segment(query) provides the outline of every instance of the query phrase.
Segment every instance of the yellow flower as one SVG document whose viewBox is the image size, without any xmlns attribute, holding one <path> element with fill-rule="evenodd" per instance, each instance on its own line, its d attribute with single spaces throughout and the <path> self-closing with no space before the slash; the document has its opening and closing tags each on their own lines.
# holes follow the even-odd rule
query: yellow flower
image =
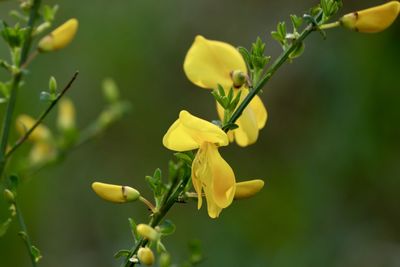
<svg viewBox="0 0 400 267">
<path fill-rule="evenodd" d="M 351 13 L 344 15 L 340 20 L 341 24 L 347 28 L 357 31 L 367 33 L 374 33 L 382 31 L 389 27 L 393 23 L 397 17 L 400 11 L 400 1 L 390 1 L 388 3 L 370 8 L 363 10 Z"/>
<path fill-rule="evenodd" d="M 47 52 L 59 50 L 65 47 L 70 43 L 71 43 L 74 38 L 78 28 L 78 19 L 72 18 L 65 22 L 65 23 L 58 27 L 49 34 L 44 37 L 39 41 L 38 46 L 39 51 L 43 52 Z"/>
<path fill-rule="evenodd" d="M 234 197 L 235 200 L 240 199 L 250 198 L 256 194 L 262 189 L 264 185 L 264 181 L 259 179 L 254 179 L 256 180 L 252 180 L 236 183 L 236 189 Z"/>
<path fill-rule="evenodd" d="M 218 151 L 218 146 L 226 146 L 229 142 L 227 134 L 217 126 L 209 122 L 196 117 L 185 111 L 181 111 L 178 118 L 168 130 L 163 139 L 164 146 L 175 151 L 187 151 L 195 149 L 199 149 L 192 164 L 192 180 L 194 188 L 198 195 L 198 208 L 200 209 L 202 205 L 202 192 L 204 191 L 207 202 L 209 216 L 212 218 L 218 217 L 223 208 L 227 207 L 232 203 L 235 191 L 235 176 L 233 171 L 226 161 L 220 155 Z"/>
<path fill-rule="evenodd" d="M 71 99 L 67 98 L 64 98 L 59 101 L 58 112 L 58 116 L 57 120 L 58 128 L 63 131 L 67 131 L 75 128 L 75 116 L 76 118 L 75 112 L 75 108 L 73 103 Z"/>
<path fill-rule="evenodd" d="M 20 135 L 23 136 L 36 122 L 36 120 L 29 116 L 24 114 L 21 115 L 16 118 L 16 128 Z M 43 141 L 47 140 L 51 137 L 51 133 L 49 129 L 45 126 L 41 124 L 40 123 L 30 135 L 29 134 L 28 140 L 34 142 Z"/>
<path fill-rule="evenodd" d="M 219 83 L 225 89 L 226 93 L 234 86 L 231 73 L 247 73 L 246 64 L 240 53 L 231 45 L 223 42 L 208 40 L 201 36 L 197 36 L 186 56 L 184 63 L 184 71 L 189 80 L 200 87 L 208 89 L 216 89 Z M 265 125 L 267 118 L 267 111 L 260 98 L 255 96 L 236 123 L 240 127 L 232 131 L 239 146 L 246 146 L 255 143 L 258 137 L 258 133 Z M 249 89 L 242 87 L 241 102 L 249 92 Z M 223 120 L 223 108 L 217 103 L 218 115 Z"/>
</svg>

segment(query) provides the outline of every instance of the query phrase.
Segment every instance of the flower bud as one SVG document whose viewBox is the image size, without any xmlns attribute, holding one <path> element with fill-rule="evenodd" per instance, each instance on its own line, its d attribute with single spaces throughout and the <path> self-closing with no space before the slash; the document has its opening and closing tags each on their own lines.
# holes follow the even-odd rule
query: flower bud
<svg viewBox="0 0 400 267">
<path fill-rule="evenodd" d="M 171 265 L 171 258 L 169 253 L 163 253 L 160 255 L 159 262 L 160 267 L 170 267 Z"/>
<path fill-rule="evenodd" d="M 133 201 L 137 200 L 140 196 L 140 193 L 135 189 L 127 186 L 115 185 L 97 182 L 92 183 L 92 188 L 99 197 L 105 200 L 116 203 L 124 203 Z"/>
<path fill-rule="evenodd" d="M 388 3 L 370 8 L 363 10 L 351 13 L 344 15 L 340 20 L 341 24 L 345 27 L 359 32 L 370 33 L 374 33 L 382 31 L 389 27 L 393 23 L 397 17 L 400 11 L 400 1 L 390 1 Z"/>
<path fill-rule="evenodd" d="M 160 236 L 158 232 L 153 228 L 150 226 L 146 224 L 140 224 L 138 225 L 137 225 L 136 229 L 139 235 L 140 235 L 143 237 L 152 241 L 158 240 Z"/>
<path fill-rule="evenodd" d="M 145 265 L 150 266 L 154 264 L 155 258 L 153 253 L 151 249 L 147 247 L 143 247 L 139 248 L 137 255 L 140 262 L 140 263 Z"/>
<path fill-rule="evenodd" d="M 29 162 L 33 165 L 40 164 L 46 162 L 48 162 L 54 159 L 55 159 L 57 152 L 52 142 L 40 141 L 39 142 L 35 142 L 30 152 L 29 157 Z"/>
<path fill-rule="evenodd" d="M 252 180 L 236 183 L 236 188 L 235 192 L 234 199 L 242 199 L 249 198 L 253 196 L 259 192 L 263 187 L 264 185 L 264 181 L 257 179 L 256 180 Z"/>
<path fill-rule="evenodd" d="M 59 50 L 67 46 L 73 39 L 77 31 L 78 27 L 78 20 L 74 18 L 70 19 L 60 26 L 44 37 L 39 41 L 38 48 L 40 52 L 47 52 Z"/>
<path fill-rule="evenodd" d="M 21 136 L 25 134 L 36 122 L 32 117 L 23 114 L 23 115 L 18 116 L 17 120 L 16 121 L 16 128 L 19 133 Z M 28 140 L 33 141 L 31 142 L 43 141 L 48 139 L 51 137 L 51 133 L 49 129 L 45 126 L 39 124 L 31 134 L 29 135 Z"/>
<path fill-rule="evenodd" d="M 15 197 L 14 193 L 10 190 L 8 189 L 4 189 L 4 192 L 3 192 L 5 200 L 10 203 L 14 203 L 15 201 Z"/>
<path fill-rule="evenodd" d="M 239 70 L 236 70 L 231 72 L 231 77 L 233 82 L 233 86 L 236 88 L 240 88 L 242 85 L 246 83 L 247 79 L 247 75 L 243 72 Z"/>
<path fill-rule="evenodd" d="M 68 98 L 64 98 L 60 100 L 58 108 L 58 121 L 57 119 L 58 128 L 63 131 L 67 131 L 75 128 L 75 108 L 73 102 Z"/>
</svg>

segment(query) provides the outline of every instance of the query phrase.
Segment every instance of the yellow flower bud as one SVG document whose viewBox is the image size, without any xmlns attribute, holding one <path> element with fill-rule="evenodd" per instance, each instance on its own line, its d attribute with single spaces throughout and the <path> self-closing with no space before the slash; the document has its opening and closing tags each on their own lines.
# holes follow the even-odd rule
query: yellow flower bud
<svg viewBox="0 0 400 267">
<path fill-rule="evenodd" d="M 53 160 L 56 156 L 57 151 L 56 150 L 52 142 L 40 141 L 39 142 L 35 142 L 30 152 L 29 156 L 29 160 L 32 165 L 34 165 L 46 162 Z"/>
<path fill-rule="evenodd" d="M 143 247 L 139 248 L 137 255 L 140 262 L 140 263 L 145 265 L 150 266 L 154 264 L 155 258 L 153 253 L 151 249 L 147 247 Z"/>
<path fill-rule="evenodd" d="M 20 135 L 24 135 L 35 123 L 36 121 L 31 117 L 27 115 L 19 115 L 16 121 L 16 128 Z M 50 131 L 47 127 L 40 124 L 35 129 L 30 135 L 27 139 L 33 142 L 48 140 L 51 136 L 51 132 Z"/>
<path fill-rule="evenodd" d="M 136 229 L 139 235 L 140 235 L 143 237 L 152 241 L 158 240 L 160 236 L 158 232 L 153 228 L 150 226 L 146 224 L 140 224 L 138 225 L 137 225 Z"/>
<path fill-rule="evenodd" d="M 74 18 L 70 19 L 50 33 L 44 37 L 39 41 L 38 48 L 40 52 L 47 52 L 59 50 L 67 46 L 73 39 L 77 31 L 78 27 L 78 20 Z"/>
<path fill-rule="evenodd" d="M 105 200 L 116 203 L 122 203 L 129 202 L 137 200 L 140 196 L 140 193 L 135 189 L 127 186 L 115 185 L 97 182 L 92 183 L 92 188 L 99 197 Z"/>
<path fill-rule="evenodd" d="M 388 3 L 363 10 L 347 14 L 343 16 L 340 20 L 341 24 L 345 27 L 359 32 L 370 33 L 374 33 L 382 31 L 389 27 L 393 23 L 397 17 L 400 11 L 400 1 L 390 1 Z"/>
<path fill-rule="evenodd" d="M 65 98 L 60 100 L 58 108 L 58 118 L 57 123 L 60 130 L 65 131 L 76 128 L 75 127 L 75 108 L 73 103 L 69 98 Z"/>
<path fill-rule="evenodd" d="M 242 199 L 249 198 L 253 196 L 259 192 L 263 187 L 264 185 L 264 181 L 257 179 L 256 180 L 252 180 L 236 183 L 236 189 L 234 197 L 234 199 Z"/>
</svg>

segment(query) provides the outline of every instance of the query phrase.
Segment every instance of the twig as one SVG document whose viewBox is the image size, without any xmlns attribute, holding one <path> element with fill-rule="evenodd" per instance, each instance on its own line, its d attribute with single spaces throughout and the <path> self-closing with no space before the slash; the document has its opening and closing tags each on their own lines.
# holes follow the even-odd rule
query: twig
<svg viewBox="0 0 400 267">
<path fill-rule="evenodd" d="M 69 89 L 70 88 L 80 72 L 76 71 L 71 79 L 61 92 L 57 95 L 56 99 L 53 100 L 47 108 L 39 117 L 31 128 L 25 132 L 25 133 L 13 146 L 6 154 L 5 157 L 6 159 L 10 157 L 13 152 L 21 145 L 26 141 L 31 134 L 44 119 L 55 106 L 57 103 Z"/>
</svg>

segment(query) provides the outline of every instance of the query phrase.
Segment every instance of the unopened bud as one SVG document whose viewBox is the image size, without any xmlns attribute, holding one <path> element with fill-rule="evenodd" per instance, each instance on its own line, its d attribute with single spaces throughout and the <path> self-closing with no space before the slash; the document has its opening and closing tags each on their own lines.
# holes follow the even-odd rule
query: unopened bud
<svg viewBox="0 0 400 267">
<path fill-rule="evenodd" d="M 171 265 L 171 258 L 169 253 L 163 253 L 160 255 L 159 262 L 160 267 L 170 267 Z"/>
<path fill-rule="evenodd" d="M 58 118 L 57 122 L 59 129 L 63 131 L 67 131 L 75 128 L 75 108 L 73 102 L 68 98 L 64 98 L 60 100 L 58 108 Z"/>
<path fill-rule="evenodd" d="M 108 78 L 104 80 L 102 84 L 103 92 L 104 95 L 107 100 L 112 103 L 112 102 L 116 102 L 119 98 L 119 91 L 117 86 L 114 80 L 110 78 Z"/>
<path fill-rule="evenodd" d="M 131 187 L 127 186 L 115 185 L 97 182 L 92 183 L 92 188 L 97 195 L 101 198 L 108 201 L 116 203 L 124 203 L 133 201 L 137 200 L 140 196 L 140 193 L 135 189 Z"/>
<path fill-rule="evenodd" d="M 160 236 L 160 235 L 155 229 L 150 226 L 146 224 L 139 224 L 136 229 L 138 234 L 143 237 L 152 241 L 158 240 Z"/>
<path fill-rule="evenodd" d="M 247 74 L 239 70 L 235 70 L 231 72 L 231 77 L 233 82 L 233 86 L 236 88 L 240 88 L 242 85 L 246 83 L 247 79 Z"/>
<path fill-rule="evenodd" d="M 38 48 L 40 52 L 47 52 L 59 50 L 67 46 L 73 39 L 77 31 L 78 27 L 78 20 L 74 18 L 70 19 L 50 33 L 44 37 L 39 41 Z"/>
<path fill-rule="evenodd" d="M 236 183 L 236 188 L 235 192 L 234 199 L 242 199 L 249 198 L 253 196 L 259 192 L 263 187 L 264 185 L 264 181 L 257 179 L 256 180 L 252 180 Z"/>
<path fill-rule="evenodd" d="M 37 141 L 39 142 L 35 142 L 29 154 L 29 160 L 32 165 L 40 164 L 41 163 L 48 162 L 56 158 L 57 151 L 56 150 L 53 144 L 54 143 L 43 141 Z"/>
<path fill-rule="evenodd" d="M 389 27 L 393 23 L 397 17 L 400 11 L 400 1 L 390 1 L 388 3 L 370 8 L 363 10 L 351 13 L 344 15 L 340 20 L 341 24 L 345 27 L 359 32 L 370 33 L 374 33 L 382 31 Z"/>
<path fill-rule="evenodd" d="M 4 195 L 5 200 L 10 203 L 14 203 L 15 201 L 15 197 L 14 193 L 10 190 L 9 189 L 5 189 L 3 193 Z"/>
<path fill-rule="evenodd" d="M 57 82 L 54 76 L 51 76 L 49 80 L 49 90 L 51 95 L 55 95 L 57 91 Z"/>
<path fill-rule="evenodd" d="M 139 248 L 137 255 L 140 262 L 140 263 L 145 265 L 150 266 L 154 264 L 155 258 L 153 253 L 151 249 L 147 247 L 143 247 Z"/>
<path fill-rule="evenodd" d="M 17 120 L 16 121 L 16 128 L 19 133 L 21 136 L 25 134 L 36 122 L 32 117 L 23 114 L 23 115 L 18 116 Z M 51 133 L 49 129 L 45 126 L 39 124 L 31 134 L 29 135 L 28 140 L 35 142 L 38 141 L 43 141 L 48 139 L 51 137 Z"/>
</svg>

